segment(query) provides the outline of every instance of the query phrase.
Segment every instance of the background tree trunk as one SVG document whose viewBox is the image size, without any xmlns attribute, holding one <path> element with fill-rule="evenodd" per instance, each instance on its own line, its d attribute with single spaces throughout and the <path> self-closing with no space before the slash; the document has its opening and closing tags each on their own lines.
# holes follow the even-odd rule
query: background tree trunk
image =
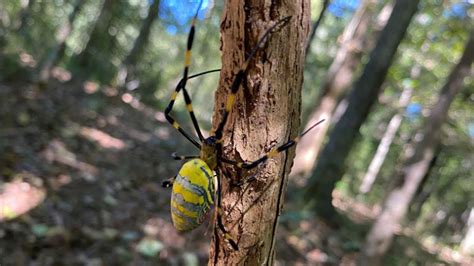
<svg viewBox="0 0 474 266">
<path fill-rule="evenodd" d="M 376 101 L 387 72 L 391 64 L 392 60 L 413 16 L 417 9 L 418 0 L 398 0 L 388 21 L 386 26 L 383 30 L 374 50 L 371 53 L 370 58 L 365 68 L 363 73 L 357 82 L 349 97 L 348 106 L 345 112 L 337 124 L 332 132 L 328 143 L 322 152 L 319 162 L 309 181 L 305 194 L 308 204 L 314 206 L 317 213 L 327 221 L 331 223 L 336 222 L 337 214 L 332 204 L 332 192 L 336 184 L 342 177 L 345 171 L 345 162 L 357 135 L 360 127 L 367 117 L 371 108 Z"/>
<path fill-rule="evenodd" d="M 215 109 L 213 122 L 214 130 L 221 119 L 221 111 L 224 107 L 232 79 L 247 55 L 267 28 L 284 17 L 291 16 L 289 23 L 271 35 L 267 44 L 257 52 L 255 59 L 251 61 L 248 72 L 237 95 L 236 102 L 225 128 L 223 143 L 223 156 L 230 159 L 252 161 L 257 159 L 273 147 L 286 142 L 298 135 L 305 49 L 310 29 L 310 0 L 284 1 L 230 0 L 226 2 L 221 23 L 222 47 L 222 68 L 220 84 L 215 96 Z M 240 251 L 233 251 L 222 238 L 222 234 L 216 227 L 211 246 L 209 263 L 221 265 L 274 265 L 274 238 L 279 215 L 281 210 L 286 183 L 294 153 L 291 149 L 249 172 L 238 170 L 223 164 L 221 169 L 224 174 L 222 180 L 224 223 L 238 244 Z M 236 182 L 244 182 L 241 186 L 231 185 L 230 180 Z M 245 177 L 254 176 L 253 180 L 244 183 Z"/>
<path fill-rule="evenodd" d="M 19 11 L 17 19 L 14 24 L 14 28 L 19 32 L 23 32 L 23 31 L 27 25 L 30 18 L 31 17 L 32 9 L 35 4 L 36 0 L 22 0 L 21 3 L 21 10 Z"/>
<path fill-rule="evenodd" d="M 374 156 L 365 175 L 359 188 L 359 192 L 363 194 L 369 192 L 378 174 L 387 155 L 391 145 L 400 126 L 403 119 L 403 114 L 407 105 L 409 104 L 413 90 L 412 85 L 410 84 L 405 85 L 400 97 L 397 108 L 399 108 L 397 112 L 390 120 L 388 124 L 385 132 L 381 140 Z M 415 65 L 411 71 L 411 79 L 417 79 L 420 74 L 421 68 L 419 65 Z"/>
<path fill-rule="evenodd" d="M 126 57 L 119 68 L 116 80 L 116 86 L 121 87 L 125 84 L 130 71 L 134 66 L 141 55 L 145 49 L 149 39 L 149 37 L 153 23 L 157 17 L 159 9 L 160 1 L 158 0 L 154 0 L 152 4 L 150 5 L 147 16 L 144 21 L 139 34 L 137 38 L 134 43 L 133 47 L 130 52 Z"/>
<path fill-rule="evenodd" d="M 88 40 L 86 45 L 82 52 L 78 56 L 80 65 L 86 69 L 86 68 L 92 64 L 90 61 L 98 56 L 95 50 L 99 47 L 109 44 L 102 43 L 98 44 L 99 40 L 104 41 L 103 35 L 109 35 L 108 30 L 112 19 L 113 7 L 117 0 L 104 0 L 100 13 L 95 23 Z"/>
<path fill-rule="evenodd" d="M 53 67 L 61 61 L 65 53 L 66 45 L 66 40 L 70 35 L 74 21 L 83 5 L 85 0 L 77 0 L 75 4 L 72 12 L 69 16 L 67 22 L 61 26 L 57 33 L 58 44 L 52 50 L 42 65 L 39 72 L 40 74 L 39 76 L 40 82 L 46 82 L 49 78 L 51 71 L 52 67 Z"/>
<path fill-rule="evenodd" d="M 341 37 L 341 44 L 329 69 L 322 86 L 320 98 L 315 105 L 315 106 L 305 127 L 308 128 L 316 122 L 324 118 L 328 121 L 320 125 L 317 130 L 308 133 L 306 137 L 298 144 L 296 151 L 295 164 L 292 169 L 291 175 L 308 175 L 311 171 L 315 163 L 325 136 L 331 123 L 332 116 L 340 99 L 346 92 L 352 82 L 355 70 L 360 62 L 363 52 L 370 49 L 368 39 L 369 37 L 368 30 L 374 11 L 374 0 L 364 0 L 360 5 Z M 386 22 L 382 22 L 382 27 Z"/>
<path fill-rule="evenodd" d="M 446 120 L 449 107 L 454 97 L 461 88 L 465 77 L 470 73 L 472 63 L 474 59 L 474 35 L 472 32 L 470 38 L 467 44 L 463 55 L 459 63 L 455 66 L 441 91 L 437 102 L 432 109 L 430 114 L 427 118 L 424 126 L 422 130 L 415 139 L 419 141 L 414 144 L 413 154 L 406 159 L 400 172 L 397 178 L 401 183 L 398 187 L 391 191 L 386 200 L 382 211 L 373 225 L 367 237 L 364 253 L 363 261 L 364 265 L 376 265 L 380 264 L 381 259 L 390 246 L 392 241 L 395 229 L 400 223 L 402 219 L 405 215 L 415 193 L 427 170 L 434 155 L 435 148 L 439 141 L 441 126 Z"/>
<path fill-rule="evenodd" d="M 306 51 L 306 55 L 308 55 L 311 44 L 316 35 L 316 32 L 324 17 L 326 11 L 329 4 L 330 0 L 324 0 L 322 4 L 321 10 L 318 17 L 317 17 L 316 21 L 312 24 L 310 36 L 305 50 Z"/>
<path fill-rule="evenodd" d="M 471 208 L 466 226 L 466 232 L 460 246 L 461 251 L 467 254 L 474 254 L 474 208 Z"/>
</svg>

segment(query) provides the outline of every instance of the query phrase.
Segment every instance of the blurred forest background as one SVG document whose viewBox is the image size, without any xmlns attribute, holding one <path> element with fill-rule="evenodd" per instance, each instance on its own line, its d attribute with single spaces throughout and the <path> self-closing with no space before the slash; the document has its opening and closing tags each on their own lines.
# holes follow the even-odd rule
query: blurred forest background
<svg viewBox="0 0 474 266">
<path fill-rule="evenodd" d="M 176 174 L 181 164 L 169 156 L 174 151 L 188 155 L 193 147 L 166 122 L 163 111 L 181 74 L 189 23 L 199 1 L 157 0 L 30 0 L 0 1 L 0 265 L 140 265 L 173 264 L 196 265 L 206 263 L 210 236 L 205 226 L 181 236 L 172 227 L 169 212 L 170 191 L 160 187 L 163 180 Z M 362 87 L 365 67 L 382 65 L 371 63 L 369 55 L 377 45 L 395 3 L 402 5 L 408 1 L 347 0 L 320 1 L 312 0 L 312 12 L 315 28 L 307 49 L 301 118 L 304 125 L 324 116 L 328 121 L 319 129 L 306 137 L 305 144 L 298 147 L 277 235 L 276 259 L 279 264 L 333 264 L 352 265 L 366 255 L 379 235 L 377 226 L 387 218 L 393 224 L 395 238 L 382 261 L 387 265 L 474 264 L 474 79 L 472 73 L 473 46 L 465 47 L 473 31 L 474 5 L 473 0 L 424 0 L 420 2 L 394 57 L 387 62 L 388 74 L 379 76 L 381 85 L 372 95 L 357 94 L 365 101 L 374 103 L 369 115 L 360 119 L 362 123 L 354 142 L 346 145 L 348 159 L 324 146 L 342 135 L 345 109 L 350 110 L 350 90 Z M 205 0 L 199 14 L 191 70 L 195 73 L 220 67 L 220 17 L 224 4 L 220 1 Z M 213 104 L 219 74 L 210 74 L 190 81 L 189 87 L 198 119 L 203 128 L 210 130 Z M 429 165 L 414 179 L 408 173 L 410 159 L 423 147 L 421 139 L 429 140 Z M 179 100 L 174 116 L 187 128 L 192 128 L 184 104 Z M 443 91 L 455 95 L 446 118 L 435 109 L 443 104 Z M 430 126 L 430 121 L 438 121 L 443 127 Z M 334 174 L 320 174 L 336 167 Z"/>
</svg>

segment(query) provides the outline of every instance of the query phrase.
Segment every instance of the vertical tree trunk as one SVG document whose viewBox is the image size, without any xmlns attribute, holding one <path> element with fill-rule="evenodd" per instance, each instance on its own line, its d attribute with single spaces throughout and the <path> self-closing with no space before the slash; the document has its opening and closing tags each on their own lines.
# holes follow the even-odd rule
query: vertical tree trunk
<svg viewBox="0 0 474 266">
<path fill-rule="evenodd" d="M 413 90 L 410 83 L 410 85 L 405 85 L 405 86 L 402 92 L 397 106 L 398 110 L 396 114 L 392 117 L 381 140 L 374 156 L 370 164 L 367 172 L 363 179 L 361 184 L 359 188 L 359 192 L 363 194 L 369 192 L 376 178 L 387 155 L 391 145 L 400 126 L 403 119 L 403 114 L 406 107 L 410 101 Z M 411 79 L 416 79 L 419 77 L 420 69 L 420 65 L 415 65 L 411 71 Z"/>
<path fill-rule="evenodd" d="M 6 45 L 7 41 L 6 34 L 10 25 L 10 19 L 8 14 L 5 9 L 4 4 L 1 0 L 0 3 L 0 55 L 3 51 L 3 49 Z"/>
<path fill-rule="evenodd" d="M 109 35 L 108 31 L 112 17 L 112 10 L 114 3 L 118 0 L 104 0 L 100 13 L 95 23 L 86 45 L 82 52 L 78 56 L 80 65 L 86 68 L 92 64 L 90 61 L 91 58 L 95 58 L 98 54 L 94 50 L 101 46 L 107 45 L 103 43 L 99 43 L 100 41 L 103 42 L 104 38 L 102 35 Z"/>
<path fill-rule="evenodd" d="M 35 5 L 36 0 L 22 0 L 21 3 L 22 8 L 21 9 L 18 15 L 17 19 L 14 24 L 15 24 L 14 27 L 18 32 L 22 32 L 27 24 L 28 24 L 28 20 L 30 19 L 33 6 Z"/>
<path fill-rule="evenodd" d="M 329 4 L 330 0 L 324 0 L 322 4 L 321 10 L 318 17 L 317 17 L 316 21 L 312 24 L 310 36 L 305 50 L 306 51 L 306 55 L 308 55 L 311 44 L 316 35 L 316 32 L 321 22 L 324 17 L 326 11 Z"/>
<path fill-rule="evenodd" d="M 121 87 L 124 85 L 131 69 L 137 61 L 145 49 L 149 39 L 149 37 L 153 23 L 158 16 L 158 12 L 160 1 L 158 0 L 154 0 L 152 4 L 150 5 L 147 16 L 144 21 L 137 38 L 134 43 L 133 47 L 122 63 L 117 74 L 116 81 L 116 86 Z"/>
<path fill-rule="evenodd" d="M 284 143 L 297 136 L 300 122 L 300 107 L 305 49 L 310 29 L 310 0 L 283 1 L 230 0 L 226 2 L 221 23 L 222 45 L 222 68 L 220 84 L 215 96 L 214 130 L 219 123 L 232 80 L 245 58 L 266 29 L 285 16 L 292 16 L 287 25 L 270 35 L 268 43 L 260 48 L 250 65 L 236 98 L 236 102 L 225 127 L 222 152 L 224 157 L 235 160 L 254 161 L 274 147 Z M 224 224 L 239 246 L 239 251 L 232 250 L 226 243 L 217 227 L 211 244 L 210 259 L 209 263 L 219 265 L 273 265 L 275 232 L 282 206 L 287 177 L 294 154 L 292 150 L 282 153 L 251 171 L 242 171 L 226 165 L 221 165 L 223 198 Z M 231 185 L 232 181 L 236 183 L 240 181 L 242 185 Z M 250 176 L 254 176 L 251 180 L 245 180 Z"/>
<path fill-rule="evenodd" d="M 66 40 L 70 35 L 74 21 L 78 14 L 84 3 L 84 0 L 77 0 L 75 4 L 72 12 L 69 16 L 67 22 L 61 26 L 57 33 L 58 44 L 52 50 L 42 65 L 39 72 L 40 73 L 39 78 L 39 82 L 46 82 L 49 78 L 52 69 L 55 65 L 61 61 L 65 53 L 66 45 Z"/>
<path fill-rule="evenodd" d="M 341 44 L 329 69 L 322 86 L 320 98 L 311 114 L 306 126 L 307 129 L 316 122 L 324 118 L 329 121 L 320 125 L 317 130 L 308 133 L 307 137 L 302 139 L 296 150 L 295 164 L 292 169 L 291 175 L 308 175 L 313 168 L 320 150 L 323 141 L 329 127 L 332 115 L 340 99 L 346 92 L 352 82 L 354 71 L 359 63 L 363 51 L 370 49 L 367 44 L 368 42 L 367 38 L 369 37 L 367 33 L 373 13 L 374 5 L 373 0 L 363 0 L 351 21 L 347 26 L 341 38 Z"/>
<path fill-rule="evenodd" d="M 361 76 L 357 82 L 349 97 L 347 109 L 337 124 L 332 132 L 328 143 L 323 150 L 316 168 L 311 177 L 305 193 L 305 197 L 309 205 L 315 207 L 316 212 L 327 221 L 331 223 L 337 222 L 337 213 L 332 205 L 332 192 L 336 184 L 343 176 L 345 169 L 345 161 L 350 151 L 361 126 L 366 119 L 372 107 L 376 100 L 393 58 L 413 16 L 417 9 L 419 0 L 398 0 L 395 5 L 392 13 L 374 49 L 371 53 L 370 58 Z"/>
<path fill-rule="evenodd" d="M 471 208 L 466 226 L 466 233 L 461 243 L 460 248 L 463 253 L 468 254 L 474 254 L 474 208 Z"/>
<path fill-rule="evenodd" d="M 395 229 L 400 223 L 404 216 L 422 179 L 429 167 L 430 162 L 434 155 L 435 148 L 439 141 L 441 126 L 445 122 L 449 107 L 454 97 L 463 85 L 463 80 L 471 72 L 471 65 L 474 59 L 474 33 L 472 33 L 467 44 L 463 55 L 459 62 L 452 71 L 446 83 L 442 89 L 439 96 L 438 101 L 433 107 L 430 114 L 427 118 L 422 130 L 415 139 L 414 147 L 412 153 L 405 161 L 397 179 L 401 181 L 400 185 L 390 192 L 384 203 L 383 209 L 373 225 L 367 237 L 364 253 L 363 261 L 365 265 L 376 265 L 380 264 L 381 259 L 390 246 L 392 241 Z"/>
</svg>

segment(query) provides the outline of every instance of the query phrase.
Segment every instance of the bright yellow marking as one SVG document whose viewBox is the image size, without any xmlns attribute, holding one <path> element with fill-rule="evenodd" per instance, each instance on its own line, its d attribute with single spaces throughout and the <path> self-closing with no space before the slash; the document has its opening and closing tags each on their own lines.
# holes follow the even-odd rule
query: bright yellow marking
<svg viewBox="0 0 474 266">
<path fill-rule="evenodd" d="M 228 112 L 230 112 L 234 103 L 235 99 L 235 94 L 230 94 L 227 99 L 226 106 L 225 110 Z"/>
<path fill-rule="evenodd" d="M 203 160 L 199 159 L 194 159 L 189 161 L 184 164 L 179 172 L 179 176 L 187 177 L 191 183 L 197 186 L 204 188 L 210 201 L 209 204 L 213 204 L 211 192 L 208 188 L 213 187 L 213 179 L 212 181 L 213 174 L 209 167 Z M 210 181 L 207 176 L 212 177 Z M 203 168 L 205 172 L 206 170 L 207 175 L 203 172 Z M 189 202 L 191 201 L 185 200 Z M 193 203 L 195 202 L 190 202 Z"/>
<path fill-rule="evenodd" d="M 186 107 L 188 111 L 189 112 L 193 112 L 193 108 L 191 103 L 189 104 L 187 104 Z"/>
<path fill-rule="evenodd" d="M 172 125 L 175 129 L 179 129 L 181 127 L 179 125 L 176 121 L 172 123 L 174 124 Z"/>
<path fill-rule="evenodd" d="M 171 202 L 171 206 L 175 208 L 185 216 L 191 218 L 197 218 L 199 213 L 191 211 L 187 209 L 183 206 L 178 204 L 176 201 L 172 200 Z"/>
<path fill-rule="evenodd" d="M 269 152 L 268 152 L 267 156 L 270 158 L 274 157 L 279 153 L 277 149 L 273 149 Z"/>
<path fill-rule="evenodd" d="M 203 205 L 204 203 L 204 197 L 198 195 L 188 190 L 180 184 L 178 182 L 174 182 L 173 187 L 173 193 L 182 195 L 183 199 L 187 202 L 194 204 Z"/>
<path fill-rule="evenodd" d="M 172 218 L 173 224 L 178 231 L 182 232 L 187 230 L 188 228 L 188 227 L 185 220 L 181 217 L 172 213 Z"/>
<path fill-rule="evenodd" d="M 178 92 L 177 91 L 173 91 L 171 98 L 173 101 L 176 100 Z"/>
<path fill-rule="evenodd" d="M 191 51 L 189 50 L 188 49 L 185 53 L 185 67 L 189 66 L 190 65 L 191 57 Z"/>
</svg>

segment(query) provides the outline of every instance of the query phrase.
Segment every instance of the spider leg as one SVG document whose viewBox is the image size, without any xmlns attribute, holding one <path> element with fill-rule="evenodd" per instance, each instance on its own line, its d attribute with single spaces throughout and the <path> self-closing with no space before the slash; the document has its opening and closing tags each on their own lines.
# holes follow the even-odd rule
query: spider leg
<svg viewBox="0 0 474 266">
<path fill-rule="evenodd" d="M 217 228 L 222 232 L 225 239 L 232 247 L 235 251 L 239 250 L 238 246 L 229 233 L 229 231 L 225 229 L 222 219 L 223 210 L 221 206 L 222 206 L 222 196 L 221 198 L 222 192 L 221 185 L 219 176 L 218 175 L 216 179 L 217 187 L 216 195 L 217 197 L 217 202 L 215 206 L 216 212 Z M 216 232 L 216 236 L 218 235 Z"/>
<path fill-rule="evenodd" d="M 197 133 L 200 140 L 203 141 L 204 139 L 197 123 L 197 121 L 194 115 L 190 97 L 185 89 L 188 78 L 189 67 L 191 59 L 191 51 L 194 38 L 195 30 L 195 26 L 197 19 L 198 13 L 202 5 L 203 0 L 200 0 L 198 8 L 193 18 L 190 31 L 188 37 L 187 44 L 187 48 L 185 54 L 185 58 L 183 74 L 182 78 L 176 87 L 171 97 L 171 101 L 165 110 L 165 116 L 168 122 L 176 129 L 195 146 L 200 149 L 200 145 L 198 141 L 197 141 L 186 132 L 182 128 L 169 113 L 170 113 L 172 109 L 177 96 L 180 90 L 183 89 L 185 101 L 188 111 L 190 114 L 192 121 Z"/>
<path fill-rule="evenodd" d="M 254 168 L 262 163 L 284 151 L 297 144 L 301 137 L 302 137 L 311 130 L 326 120 L 324 118 L 313 125 L 297 137 L 294 139 L 280 146 L 273 148 L 267 153 L 263 156 L 256 160 L 252 162 L 238 162 L 222 158 L 221 159 L 222 162 L 236 166 L 240 168 L 246 169 L 250 169 Z"/>
<path fill-rule="evenodd" d="M 243 64 L 235 76 L 230 88 L 231 92 L 227 99 L 222 119 L 215 130 L 214 135 L 219 142 L 222 138 L 223 130 L 228 118 L 228 116 L 234 104 L 236 95 L 241 84 L 248 67 L 251 60 L 254 56 L 259 48 L 266 42 L 270 34 L 274 32 L 283 26 L 289 21 L 291 17 L 285 17 L 277 22 L 265 32 L 258 42 L 253 48 Z"/>
</svg>

